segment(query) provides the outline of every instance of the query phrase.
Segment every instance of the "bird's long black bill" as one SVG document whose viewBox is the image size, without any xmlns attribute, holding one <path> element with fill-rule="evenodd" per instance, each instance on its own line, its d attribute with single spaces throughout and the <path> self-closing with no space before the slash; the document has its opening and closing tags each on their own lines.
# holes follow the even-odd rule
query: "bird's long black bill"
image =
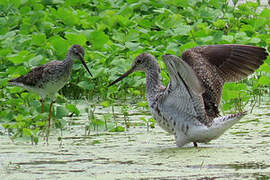
<svg viewBox="0 0 270 180">
<path fill-rule="evenodd" d="M 87 66 L 84 60 L 83 56 L 80 56 L 80 59 L 83 65 L 90 75 L 92 78 L 93 76 Z"/>
<path fill-rule="evenodd" d="M 126 72 L 117 79 L 108 85 L 111 86 L 120 81 L 126 77 L 134 71 L 134 68 L 132 68 Z"/>
</svg>

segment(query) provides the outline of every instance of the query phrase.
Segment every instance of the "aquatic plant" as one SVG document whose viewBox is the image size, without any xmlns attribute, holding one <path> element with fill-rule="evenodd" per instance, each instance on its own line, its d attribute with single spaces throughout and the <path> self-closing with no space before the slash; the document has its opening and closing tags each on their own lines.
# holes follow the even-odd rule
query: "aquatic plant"
<svg viewBox="0 0 270 180">
<path fill-rule="evenodd" d="M 143 1 L 135 0 L 101 0 L 97 1 L 87 0 L 78 1 L 70 0 L 64 1 L 0 0 L 0 7 L 0 121 L 7 130 L 12 138 L 23 137 L 38 142 L 38 138 L 44 134 L 47 108 L 44 114 L 40 114 L 40 106 L 39 97 L 20 88 L 8 86 L 8 80 L 24 74 L 34 67 L 50 61 L 52 56 L 56 59 L 63 59 L 68 48 L 72 44 L 81 44 L 85 50 L 85 59 L 95 78 L 90 79 L 79 63 L 75 62 L 71 79 L 61 91 L 56 101 L 56 107 L 53 112 L 53 118 L 56 122 L 54 126 L 63 130 L 65 123 L 62 119 L 72 113 L 76 116 L 81 112 L 74 106 L 65 105 L 66 101 L 63 96 L 69 99 L 81 99 L 85 97 L 98 103 L 108 101 L 113 111 L 113 117 L 116 129 L 123 130 L 122 125 L 118 124 L 114 111 L 114 104 L 121 100 L 137 102 L 144 102 L 145 89 L 143 73 L 139 73 L 124 80 L 117 87 L 107 88 L 108 84 L 129 67 L 134 57 L 143 52 L 148 52 L 158 58 L 161 68 L 165 69 L 165 65 L 160 59 L 161 55 L 170 53 L 179 56 L 183 51 L 194 46 L 210 44 L 246 44 L 264 47 L 270 47 L 270 9 L 262 6 L 260 1 L 239 4 L 237 0 L 233 0 L 231 6 L 228 0 L 147 0 Z M 266 62 L 253 76 L 241 82 L 224 85 L 222 106 L 224 111 L 230 110 L 235 111 L 242 110 L 247 103 L 252 104 L 248 110 L 259 104 L 261 97 L 269 94 L 268 89 L 270 85 L 269 74 L 270 57 Z M 163 81 L 167 84 L 169 80 L 166 71 L 162 71 Z M 104 117 L 106 123 L 113 120 Z M 144 103 L 144 108 L 149 108 Z"/>
</svg>

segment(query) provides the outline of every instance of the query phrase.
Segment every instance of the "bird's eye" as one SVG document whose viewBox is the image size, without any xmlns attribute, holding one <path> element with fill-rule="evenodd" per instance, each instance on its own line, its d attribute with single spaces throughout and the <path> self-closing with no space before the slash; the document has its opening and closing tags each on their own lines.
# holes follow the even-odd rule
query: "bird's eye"
<svg viewBox="0 0 270 180">
<path fill-rule="evenodd" d="M 76 49 L 74 49 L 74 53 L 77 54 L 79 54 L 79 51 Z"/>
<path fill-rule="evenodd" d="M 137 64 L 141 64 L 142 62 L 141 58 L 140 60 L 139 58 L 137 61 Z"/>
</svg>

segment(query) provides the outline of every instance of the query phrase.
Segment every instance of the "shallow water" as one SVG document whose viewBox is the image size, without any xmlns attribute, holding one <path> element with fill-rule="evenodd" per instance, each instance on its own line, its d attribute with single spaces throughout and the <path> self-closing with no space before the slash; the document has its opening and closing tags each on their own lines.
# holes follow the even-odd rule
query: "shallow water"
<svg viewBox="0 0 270 180">
<path fill-rule="evenodd" d="M 253 113 L 248 115 L 235 125 L 222 136 L 218 139 L 213 141 L 209 144 L 198 144 L 199 148 L 195 148 L 190 144 L 183 148 L 177 148 L 175 144 L 173 136 L 168 134 L 158 127 L 149 130 L 148 133 L 146 126 L 131 126 L 127 132 L 115 133 L 101 132 L 97 133 L 91 132 L 91 136 L 84 136 L 85 132 L 84 127 L 88 120 L 84 114 L 79 118 L 69 120 L 74 122 L 67 130 L 63 131 L 62 139 L 62 145 L 57 139 L 59 132 L 51 132 L 50 144 L 46 145 L 41 142 L 37 145 L 32 145 L 19 140 L 13 144 L 7 136 L 0 136 L 0 179 L 70 179 L 74 178 L 79 179 L 89 179 L 90 177 L 94 179 L 139 179 L 143 178 L 184 179 L 214 178 L 227 179 L 229 178 L 238 179 L 270 178 L 270 146 L 269 148 L 270 136 L 269 105 L 262 105 L 259 109 L 255 109 Z M 134 115 L 130 117 L 130 122 L 140 122 L 139 117 L 144 116 L 151 117 L 147 115 Z M 105 110 L 100 108 L 95 111 L 100 115 Z M 141 114 L 135 108 L 129 112 Z M 119 115 L 118 120 L 123 119 Z"/>
</svg>

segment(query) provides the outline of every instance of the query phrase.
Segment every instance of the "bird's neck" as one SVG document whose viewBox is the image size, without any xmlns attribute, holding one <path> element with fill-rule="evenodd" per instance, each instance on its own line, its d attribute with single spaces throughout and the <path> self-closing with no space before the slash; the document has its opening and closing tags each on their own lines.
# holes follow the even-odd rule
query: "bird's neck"
<svg viewBox="0 0 270 180">
<path fill-rule="evenodd" d="M 68 53 L 64 61 L 62 62 L 67 65 L 71 65 L 72 66 L 74 62 L 74 58 Z"/>
<path fill-rule="evenodd" d="M 149 105 L 151 105 L 154 101 L 158 100 L 156 99 L 160 92 L 164 91 L 165 88 L 162 83 L 161 78 L 160 72 L 160 68 L 157 63 L 155 65 L 150 68 L 147 69 L 146 74 L 146 97 L 148 101 Z"/>
<path fill-rule="evenodd" d="M 71 74 L 73 66 L 74 60 L 74 58 L 73 58 L 68 54 L 66 58 L 63 62 L 63 64 L 66 68 L 66 70 L 67 70 L 69 74 Z"/>
</svg>

